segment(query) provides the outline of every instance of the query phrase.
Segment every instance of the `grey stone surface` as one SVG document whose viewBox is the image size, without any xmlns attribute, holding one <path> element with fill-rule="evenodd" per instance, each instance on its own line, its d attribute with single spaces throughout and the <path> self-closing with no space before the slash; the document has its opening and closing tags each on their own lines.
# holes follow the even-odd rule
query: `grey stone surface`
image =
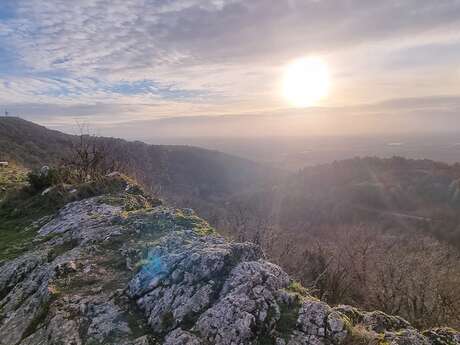
<svg viewBox="0 0 460 345">
<path fill-rule="evenodd" d="M 268 344 L 285 345 L 329 345 L 350 344 L 354 326 L 359 325 L 392 345 L 418 344 L 423 345 L 438 345 L 441 340 L 450 345 L 460 344 L 460 334 L 454 330 L 439 328 L 421 333 L 410 326 L 405 320 L 379 312 L 367 312 L 348 306 L 331 307 L 295 289 L 291 278 L 279 267 L 266 261 L 260 249 L 255 244 L 231 242 L 209 231 L 209 227 L 190 210 L 183 211 L 162 206 L 125 212 L 122 205 L 115 206 L 102 196 L 69 204 L 61 210 L 39 230 L 32 250 L 13 260 L 0 265 L 0 345 L 91 344 L 151 345 L 157 344 L 176 345 L 244 345 Z"/>
</svg>

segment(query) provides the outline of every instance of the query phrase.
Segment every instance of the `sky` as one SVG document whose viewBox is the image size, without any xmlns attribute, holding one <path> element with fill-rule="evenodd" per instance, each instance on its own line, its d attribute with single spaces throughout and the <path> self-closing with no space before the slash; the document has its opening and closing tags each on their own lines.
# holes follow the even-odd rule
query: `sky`
<svg viewBox="0 0 460 345">
<path fill-rule="evenodd" d="M 153 0 L 0 0 L 0 109 L 53 128 L 70 131 L 78 121 L 90 124 L 103 134 L 133 138 L 154 135 L 292 135 L 430 131 L 460 131 L 460 0 Z M 329 94 L 312 108 L 293 109 L 282 96 L 281 83 L 285 66 L 297 58 L 317 56 L 327 63 L 330 73 Z"/>
</svg>

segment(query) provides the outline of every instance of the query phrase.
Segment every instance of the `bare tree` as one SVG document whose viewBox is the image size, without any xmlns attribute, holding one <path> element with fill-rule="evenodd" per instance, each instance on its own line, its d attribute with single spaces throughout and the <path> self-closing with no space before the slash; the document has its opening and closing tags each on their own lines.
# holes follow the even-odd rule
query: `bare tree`
<svg viewBox="0 0 460 345">
<path fill-rule="evenodd" d="M 109 173 L 117 170 L 120 164 L 115 160 L 110 158 L 108 143 L 94 135 L 90 134 L 88 126 L 78 124 L 79 134 L 77 139 L 74 143 L 71 150 L 71 154 L 67 157 L 63 159 L 63 167 L 67 169 L 72 178 L 76 179 L 76 182 L 81 183 L 90 180 L 98 180 Z"/>
</svg>

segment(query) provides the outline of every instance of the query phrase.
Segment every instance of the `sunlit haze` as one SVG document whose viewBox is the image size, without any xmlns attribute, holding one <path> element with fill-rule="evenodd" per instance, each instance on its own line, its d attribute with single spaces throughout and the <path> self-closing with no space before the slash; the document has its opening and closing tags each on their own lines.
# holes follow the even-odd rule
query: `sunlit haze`
<svg viewBox="0 0 460 345">
<path fill-rule="evenodd" d="M 114 135 L 132 139 L 151 137 L 254 136 L 366 135 L 388 133 L 459 132 L 458 110 L 460 106 L 460 2 L 453 0 L 439 1 L 417 0 L 401 1 L 213 0 L 140 0 L 124 1 L 92 0 L 70 1 L 2 0 L 0 11 L 0 109 L 58 130 L 73 132 L 76 122 L 87 122 L 102 135 Z"/>
<path fill-rule="evenodd" d="M 325 62 L 318 58 L 300 58 L 287 65 L 284 73 L 283 84 L 283 94 L 288 102 L 293 106 L 301 108 L 316 105 L 316 103 L 327 95 L 329 87 L 329 74 L 328 67 Z"/>
</svg>

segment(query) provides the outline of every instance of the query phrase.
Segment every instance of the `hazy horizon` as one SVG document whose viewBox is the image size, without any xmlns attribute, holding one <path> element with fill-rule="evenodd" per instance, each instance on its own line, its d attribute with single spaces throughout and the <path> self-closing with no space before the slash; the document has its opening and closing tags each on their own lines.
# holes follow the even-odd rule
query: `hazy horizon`
<svg viewBox="0 0 460 345">
<path fill-rule="evenodd" d="M 58 130 L 72 131 L 76 121 L 89 123 L 101 134 L 131 138 L 155 135 L 162 137 L 254 136 L 369 135 L 391 133 L 432 133 L 459 132 L 460 86 L 460 2 L 454 0 L 434 1 L 314 1 L 286 0 L 277 1 L 209 0 L 148 0 L 118 1 L 96 0 L 65 1 L 4 0 L 0 9 L 0 109 Z M 315 58 L 313 65 L 297 66 L 296 61 Z M 286 79 L 292 79 L 286 89 Z"/>
</svg>

